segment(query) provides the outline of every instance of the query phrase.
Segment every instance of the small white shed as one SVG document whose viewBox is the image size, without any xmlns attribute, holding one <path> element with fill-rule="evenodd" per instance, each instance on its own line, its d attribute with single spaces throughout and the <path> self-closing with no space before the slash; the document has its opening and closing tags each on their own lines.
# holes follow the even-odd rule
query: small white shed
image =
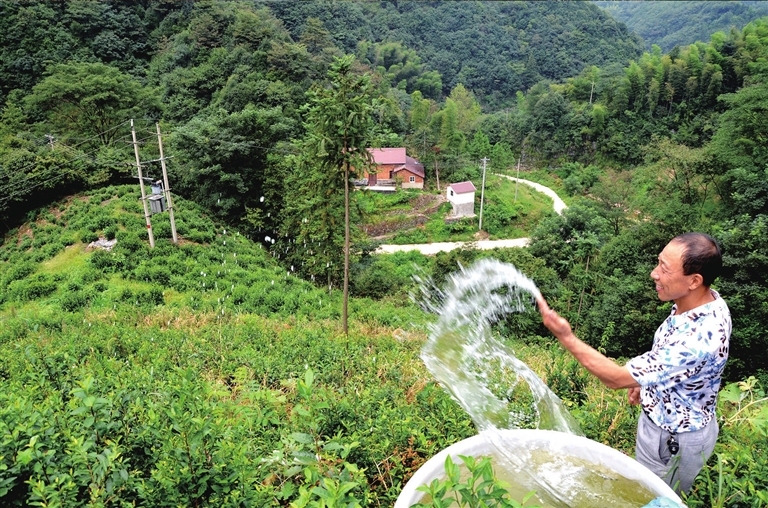
<svg viewBox="0 0 768 508">
<path fill-rule="evenodd" d="M 446 189 L 446 194 L 447 200 L 453 205 L 452 216 L 456 217 L 469 216 L 474 216 L 474 206 L 476 189 L 474 185 L 471 181 L 449 184 Z"/>
</svg>

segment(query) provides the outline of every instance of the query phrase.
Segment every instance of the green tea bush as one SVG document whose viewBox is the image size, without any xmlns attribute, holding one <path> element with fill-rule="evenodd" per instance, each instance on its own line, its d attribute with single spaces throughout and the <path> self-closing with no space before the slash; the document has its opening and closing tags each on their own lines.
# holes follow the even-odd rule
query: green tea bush
<svg viewBox="0 0 768 508">
<path fill-rule="evenodd" d="M 126 261 L 125 256 L 118 252 L 114 251 L 110 252 L 100 249 L 96 249 L 88 259 L 89 265 L 97 271 L 104 273 L 109 273 L 120 272 L 125 267 Z"/>
<path fill-rule="evenodd" d="M 167 220 L 167 216 L 163 216 L 161 217 L 157 217 L 153 222 L 152 226 L 155 238 L 158 239 L 172 239 L 172 230 L 170 224 Z"/>
<path fill-rule="evenodd" d="M 137 291 L 135 296 L 139 303 L 139 305 L 152 306 L 162 305 L 165 303 L 162 288 L 157 286 L 153 286 L 149 288 L 150 289 Z"/>
<path fill-rule="evenodd" d="M 116 248 L 127 253 L 133 253 L 143 249 L 144 243 L 135 232 L 124 230 L 116 231 L 115 239 L 117 240 Z"/>
<path fill-rule="evenodd" d="M 116 234 L 119 229 L 120 228 L 116 225 L 111 225 L 103 229 L 103 234 L 105 238 L 106 239 L 111 241 L 111 240 L 115 239 Z"/>
<path fill-rule="evenodd" d="M 77 237 L 74 233 L 70 232 L 65 232 L 61 234 L 60 239 L 61 243 L 66 247 L 74 244 L 78 241 Z"/>
<path fill-rule="evenodd" d="M 185 292 L 193 288 L 195 284 L 191 284 L 185 276 L 171 275 L 169 281 L 168 286 L 173 289 L 180 292 Z"/>
<path fill-rule="evenodd" d="M 451 225 L 447 224 L 442 218 L 438 218 L 429 221 L 425 224 L 424 229 L 428 234 L 432 241 L 445 241 L 449 240 L 451 232 Z"/>
<path fill-rule="evenodd" d="M 192 242 L 202 244 L 206 244 L 214 241 L 215 237 L 215 234 L 209 231 L 202 231 L 197 229 L 193 229 L 186 234 L 186 239 Z"/>
<path fill-rule="evenodd" d="M 88 244 L 92 242 L 97 241 L 99 237 L 97 233 L 93 231 L 86 229 L 81 229 L 78 234 L 81 242 Z"/>
<path fill-rule="evenodd" d="M 171 278 L 170 273 L 162 266 L 158 266 L 154 264 L 141 263 L 133 272 L 133 278 L 140 281 L 151 282 L 154 284 L 165 285 L 169 285 Z"/>
<path fill-rule="evenodd" d="M 589 373 L 573 358 L 568 355 L 558 354 L 559 352 L 553 352 L 554 361 L 547 363 L 546 368 L 545 381 L 548 387 L 568 406 L 577 405 L 581 406 L 587 401 L 588 397 L 587 388 L 590 381 Z M 560 345 L 555 345 L 556 349 Z"/>
<path fill-rule="evenodd" d="M 86 306 L 88 302 L 88 298 L 83 291 L 69 291 L 61 299 L 60 304 L 63 310 L 67 312 L 74 312 Z"/>
<path fill-rule="evenodd" d="M 24 301 L 33 300 L 47 296 L 57 290 L 57 283 L 50 274 L 37 274 L 27 279 L 17 280 L 10 283 L 7 290 L 9 300 Z"/>
<path fill-rule="evenodd" d="M 392 240 L 393 244 L 406 244 L 427 243 L 429 242 L 429 238 L 427 234 L 424 230 L 417 228 L 418 229 L 407 231 L 400 231 L 396 234 Z"/>
<path fill-rule="evenodd" d="M 42 248 L 42 252 L 47 259 L 49 259 L 64 251 L 65 247 L 61 242 L 52 242 L 54 243 L 49 243 Z"/>
<path fill-rule="evenodd" d="M 17 251 L 22 252 L 27 250 L 31 248 L 32 247 L 33 239 L 28 236 L 24 236 L 19 242 L 16 248 Z"/>
<path fill-rule="evenodd" d="M 9 264 L 8 268 L 4 271 L 0 280 L 0 287 L 7 287 L 11 282 L 23 279 L 35 272 L 37 265 L 28 261 L 13 263 Z"/>
<path fill-rule="evenodd" d="M 119 302 L 129 303 L 133 303 L 135 300 L 135 296 L 133 292 L 130 288 L 122 288 L 119 293 L 117 298 Z"/>
<path fill-rule="evenodd" d="M 380 258 L 376 257 L 354 265 L 351 267 L 350 288 L 350 294 L 358 297 L 381 298 L 389 294 L 395 294 L 411 281 L 399 274 L 396 265 L 386 258 Z"/>
</svg>

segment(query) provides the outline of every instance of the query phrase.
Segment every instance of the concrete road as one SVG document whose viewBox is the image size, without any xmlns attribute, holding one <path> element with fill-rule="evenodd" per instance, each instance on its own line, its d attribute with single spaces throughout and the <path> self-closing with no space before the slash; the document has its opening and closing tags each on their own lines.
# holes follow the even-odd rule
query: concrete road
<svg viewBox="0 0 768 508">
<path fill-rule="evenodd" d="M 382 245 L 374 252 L 379 253 L 391 253 L 405 251 L 417 250 L 426 255 L 433 255 L 439 252 L 447 252 L 466 245 L 478 249 L 486 250 L 496 248 L 525 247 L 528 243 L 530 238 L 517 238 L 519 239 L 495 240 L 484 240 L 472 242 L 439 242 L 426 244 Z M 555 212 L 559 214 L 567 207 L 560 197 L 551 189 L 538 183 L 505 175 L 497 174 L 495 175 L 530 186 L 553 199 Z"/>
<path fill-rule="evenodd" d="M 559 215 L 561 215 L 563 210 L 568 207 L 566 205 L 552 189 L 538 183 L 501 174 L 494 174 L 497 176 L 521 183 L 529 186 L 553 199 L 554 203 L 554 211 Z"/>
<path fill-rule="evenodd" d="M 527 246 L 529 238 L 517 238 L 519 239 L 497 240 L 484 240 L 473 242 L 440 242 L 425 244 L 387 245 L 382 245 L 377 249 L 376 253 L 392 253 L 402 251 L 418 250 L 425 255 L 433 255 L 439 252 L 446 252 L 466 245 L 474 248 L 483 250 L 497 248 L 520 247 Z"/>
</svg>

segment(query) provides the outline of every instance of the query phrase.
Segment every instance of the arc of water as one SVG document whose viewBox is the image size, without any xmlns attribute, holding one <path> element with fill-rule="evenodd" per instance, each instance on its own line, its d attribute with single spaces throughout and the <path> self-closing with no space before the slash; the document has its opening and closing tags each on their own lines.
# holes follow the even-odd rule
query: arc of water
<svg viewBox="0 0 768 508">
<path fill-rule="evenodd" d="M 508 408 L 516 390 L 520 389 L 519 381 L 524 380 L 533 398 L 538 428 L 583 435 L 579 425 L 565 408 L 560 400 L 527 365 L 516 357 L 511 349 L 492 337 L 491 325 L 511 313 L 524 311 L 540 293 L 535 284 L 512 265 L 489 259 L 484 259 L 452 275 L 444 288 L 425 287 L 422 280 L 422 294 L 437 295 L 437 301 L 426 300 L 425 306 L 440 317 L 431 327 L 429 338 L 422 350 L 421 357 L 428 369 L 441 384 L 468 413 L 480 432 L 486 435 L 507 461 L 515 465 L 524 474 L 529 474 L 521 458 L 505 453 L 503 443 L 497 439 L 498 429 L 519 427 L 521 415 Z M 555 506 L 568 506 L 568 502 L 554 485 L 550 485 L 544 478 L 529 478 L 540 490 L 539 495 L 545 497 Z"/>
</svg>

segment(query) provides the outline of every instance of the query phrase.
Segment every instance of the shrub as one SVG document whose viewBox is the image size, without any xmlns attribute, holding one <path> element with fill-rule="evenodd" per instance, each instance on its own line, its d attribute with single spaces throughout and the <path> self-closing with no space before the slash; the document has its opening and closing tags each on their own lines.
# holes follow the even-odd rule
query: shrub
<svg viewBox="0 0 768 508">
<path fill-rule="evenodd" d="M 86 295 L 81 291 L 73 291 L 65 294 L 61 299 L 60 304 L 63 310 L 67 312 L 74 312 L 87 305 L 88 299 Z"/>
<path fill-rule="evenodd" d="M 0 286 L 6 287 L 13 281 L 20 280 L 25 278 L 34 272 L 36 268 L 35 264 L 28 262 L 13 263 L 3 274 L 2 278 L 0 278 Z"/>
<path fill-rule="evenodd" d="M 129 288 L 123 288 L 120 292 L 118 296 L 118 300 L 122 302 L 128 303 L 132 303 L 136 300 L 133 291 Z"/>
<path fill-rule="evenodd" d="M 153 286 L 147 290 L 141 290 L 136 293 L 136 299 L 140 305 L 147 305 L 151 306 L 162 305 L 165 303 L 162 289 L 157 286 Z"/>
<path fill-rule="evenodd" d="M 55 256 L 59 253 L 63 251 L 65 247 L 62 243 L 58 242 L 54 242 L 46 245 L 42 248 L 42 252 L 45 256 L 45 257 L 49 259 Z"/>
<path fill-rule="evenodd" d="M 79 235 L 81 242 L 88 244 L 95 241 L 99 240 L 98 234 L 92 231 L 83 229 L 79 231 Z"/>
<path fill-rule="evenodd" d="M 118 248 L 129 253 L 133 253 L 138 251 L 144 247 L 144 243 L 135 232 L 126 230 L 116 231 L 115 238 L 117 241 L 117 248 Z"/>
<path fill-rule="evenodd" d="M 156 220 L 152 226 L 155 238 L 158 239 L 168 239 L 172 238 L 172 230 L 169 222 L 165 220 Z"/>
<path fill-rule="evenodd" d="M 118 230 L 118 228 L 116 225 L 112 225 L 106 228 L 105 228 L 103 232 L 104 236 L 107 240 L 113 240 L 115 237 Z"/>
<path fill-rule="evenodd" d="M 74 244 L 77 242 L 77 238 L 75 234 L 71 233 L 63 233 L 60 237 L 60 239 L 61 243 L 65 246 L 69 246 Z"/>
<path fill-rule="evenodd" d="M 94 251 L 88 260 L 91 266 L 102 272 L 111 272 L 115 271 L 118 259 L 115 254 L 104 250 L 99 249 Z"/>
<path fill-rule="evenodd" d="M 32 300 L 44 297 L 49 295 L 57 289 L 57 285 L 52 276 L 45 274 L 38 274 L 28 279 L 13 281 L 8 288 L 8 294 L 10 298 L 21 301 Z"/>
<path fill-rule="evenodd" d="M 352 267 L 353 274 L 350 278 L 350 293 L 355 296 L 361 297 L 380 298 L 388 294 L 393 294 L 399 291 L 409 281 L 398 274 L 397 267 L 389 260 L 377 258 L 367 265 L 359 264 Z"/>
</svg>

